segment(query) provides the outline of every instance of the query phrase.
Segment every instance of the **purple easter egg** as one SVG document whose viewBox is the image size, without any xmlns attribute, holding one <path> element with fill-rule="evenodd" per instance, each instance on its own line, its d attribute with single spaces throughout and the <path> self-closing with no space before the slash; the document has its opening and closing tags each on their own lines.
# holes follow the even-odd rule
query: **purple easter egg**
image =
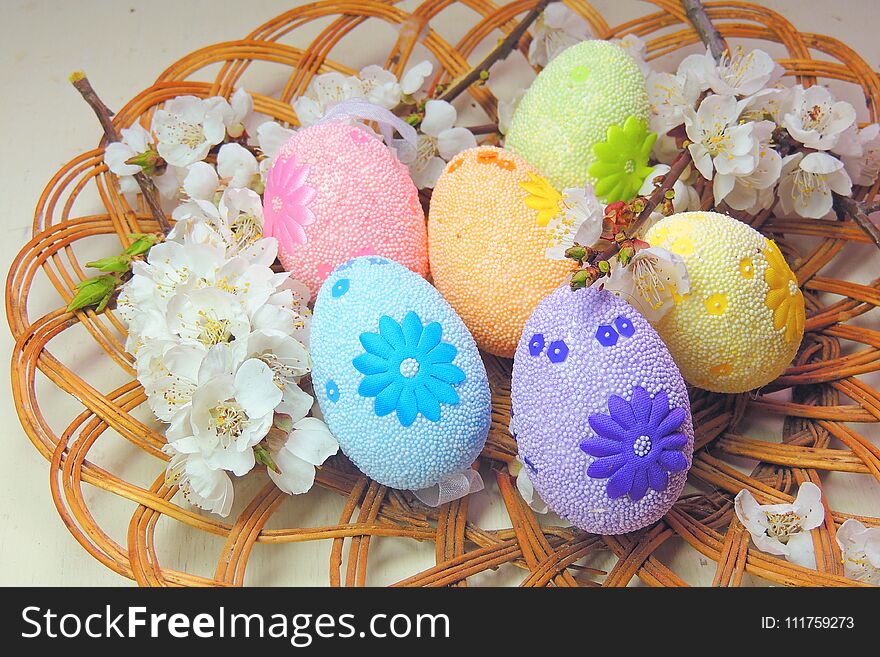
<svg viewBox="0 0 880 657">
<path fill-rule="evenodd" d="M 527 321 L 515 355 L 512 378 L 512 429 L 519 448 L 519 456 L 537 493 L 556 513 L 586 531 L 601 534 L 619 534 L 640 529 L 663 517 L 682 492 L 693 454 L 693 427 L 686 385 L 665 344 L 644 317 L 624 301 L 607 291 L 591 288 L 573 291 L 565 284 L 543 300 Z"/>
</svg>

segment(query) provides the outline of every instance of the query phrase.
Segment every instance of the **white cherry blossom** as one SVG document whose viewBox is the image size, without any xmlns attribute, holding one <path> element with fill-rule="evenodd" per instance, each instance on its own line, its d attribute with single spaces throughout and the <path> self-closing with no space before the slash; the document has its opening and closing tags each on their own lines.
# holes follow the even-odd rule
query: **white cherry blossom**
<svg viewBox="0 0 880 657">
<path fill-rule="evenodd" d="M 851 181 L 842 162 L 826 152 L 813 152 L 806 155 L 798 153 L 787 156 L 782 163 L 782 172 L 778 192 L 781 205 L 784 212 L 789 214 L 793 212 L 803 217 L 814 218 L 822 218 L 831 211 L 833 203 L 832 191 L 847 197 L 852 192 Z"/>
<path fill-rule="evenodd" d="M 194 200 L 213 201 L 215 195 L 218 191 L 220 187 L 220 180 L 217 171 L 214 166 L 204 161 L 200 161 L 189 165 L 186 170 L 186 175 L 182 183 L 183 190 L 189 198 Z"/>
<path fill-rule="evenodd" d="M 686 110 L 693 108 L 701 92 L 700 85 L 692 76 L 659 72 L 650 72 L 646 79 L 646 88 L 651 110 L 651 130 L 661 135 L 684 123 L 684 114 Z"/>
<path fill-rule="evenodd" d="M 249 187 L 254 183 L 259 171 L 259 167 L 256 159 L 250 151 L 237 143 L 229 143 L 223 145 L 219 150 L 217 157 L 217 172 L 221 180 L 227 187 L 240 188 Z"/>
<path fill-rule="evenodd" d="M 647 49 L 647 45 L 645 41 L 635 34 L 630 33 L 621 38 L 613 40 L 631 56 L 643 74 L 647 76 L 652 70 L 650 64 L 646 61 Z"/>
<path fill-rule="evenodd" d="M 421 133 L 418 137 L 418 141 L 416 157 L 409 165 L 413 181 L 420 188 L 433 187 L 443 170 L 448 160 L 462 151 L 476 146 L 476 139 L 470 131 L 462 127 L 454 127 L 458 113 L 449 102 L 438 100 L 430 100 L 426 103 L 424 119 L 421 124 Z"/>
<path fill-rule="evenodd" d="M 433 72 L 433 65 L 429 60 L 424 60 L 409 68 L 404 74 L 401 80 L 400 86 L 401 92 L 405 95 L 411 96 L 421 90 L 424 85 L 425 81 Z"/>
<path fill-rule="evenodd" d="M 360 70 L 359 76 L 364 99 L 372 103 L 390 109 L 397 105 L 401 98 L 401 87 L 395 75 L 377 65 L 370 65 Z"/>
<path fill-rule="evenodd" d="M 363 86 L 360 80 L 354 76 L 348 76 L 335 72 L 314 76 L 305 93 L 293 102 L 293 106 L 301 125 L 305 127 L 313 124 L 322 118 L 326 110 L 332 105 L 349 99 L 365 97 Z"/>
<path fill-rule="evenodd" d="M 229 515 L 234 499 L 234 490 L 232 480 L 224 470 L 212 468 L 201 455 L 181 453 L 174 449 L 173 445 L 169 444 L 162 449 L 172 456 L 166 471 L 165 482 L 170 485 L 177 485 L 187 501 L 197 507 L 224 517 Z"/>
<path fill-rule="evenodd" d="M 875 182 L 880 172 L 880 125 L 874 123 L 860 129 L 854 124 L 841 135 L 834 152 L 841 156 L 846 170 L 855 185 L 870 186 Z"/>
<path fill-rule="evenodd" d="M 256 142 L 259 149 L 267 157 L 261 163 L 265 162 L 268 166 L 275 157 L 283 144 L 287 142 L 293 135 L 296 131 L 284 127 L 273 121 L 269 121 L 260 125 L 257 130 Z"/>
<path fill-rule="evenodd" d="M 671 308 L 676 298 L 682 297 L 690 291 L 690 279 L 683 258 L 660 247 L 652 247 L 638 250 L 625 268 L 616 262 L 611 270 L 610 276 L 602 279 L 605 288 L 625 300 L 651 322 L 658 320 Z"/>
<path fill-rule="evenodd" d="M 267 472 L 269 476 L 282 491 L 294 495 L 307 492 L 313 485 L 317 466 L 323 464 L 325 460 L 339 451 L 339 445 L 324 422 L 314 417 L 304 417 L 294 422 L 292 430 L 284 443 L 279 445 L 270 440 L 270 453 L 280 473 L 268 468 Z"/>
<path fill-rule="evenodd" d="M 565 260 L 565 251 L 576 243 L 589 247 L 599 240 L 602 232 L 604 213 L 604 207 L 596 197 L 593 186 L 588 184 L 584 187 L 564 189 L 562 193 L 561 212 L 549 220 L 546 228 L 550 245 L 546 252 L 547 259 Z"/>
<path fill-rule="evenodd" d="M 736 187 L 740 185 L 740 192 L 733 201 L 740 205 L 746 201 L 749 207 L 754 204 L 757 198 L 757 190 L 765 189 L 773 185 L 779 180 L 783 159 L 768 145 L 776 125 L 771 121 L 758 121 L 747 124 L 752 127 L 753 147 L 753 167 L 743 166 L 724 173 L 719 170 L 713 180 L 713 191 L 715 204 L 726 200 Z M 746 192 L 753 189 L 754 194 Z"/>
<path fill-rule="evenodd" d="M 571 46 L 593 37 L 588 22 L 561 2 L 551 2 L 535 22 L 532 31 L 532 40 L 529 46 L 528 55 L 529 62 L 536 66 L 546 67 L 559 53 Z"/>
<path fill-rule="evenodd" d="M 793 88 L 789 111 L 783 115 L 782 124 L 793 138 L 808 148 L 819 150 L 829 150 L 836 146 L 841 134 L 855 122 L 856 115 L 852 105 L 844 101 L 837 101 L 826 87 L 817 85 L 804 89 L 800 84 Z"/>
<path fill-rule="evenodd" d="M 732 54 L 726 53 L 717 64 L 709 49 L 703 54 L 692 55 L 684 59 L 678 69 L 679 74 L 684 73 L 698 81 L 703 90 L 708 89 L 719 95 L 741 96 L 749 96 L 776 83 L 782 76 L 784 71 L 767 53 L 759 49 L 745 49 L 738 46 Z"/>
<path fill-rule="evenodd" d="M 152 129 L 156 136 L 158 153 L 171 165 L 184 167 L 206 158 L 212 146 L 222 142 L 226 134 L 222 110 L 218 107 L 213 107 L 205 100 L 192 96 L 182 96 L 167 101 L 162 109 L 157 110 L 153 118 Z"/>
<path fill-rule="evenodd" d="M 134 178 L 135 174 L 142 172 L 141 166 L 133 164 L 126 164 L 126 161 L 149 150 L 152 146 L 152 135 L 139 124 L 135 123 L 132 127 L 120 130 L 121 141 L 108 144 L 105 150 L 104 160 L 108 168 L 117 176 L 122 194 L 134 194 L 141 190 Z"/>
<path fill-rule="evenodd" d="M 815 568 L 815 555 L 810 531 L 822 525 L 825 515 L 825 511 L 821 498 L 821 488 L 810 482 L 806 482 L 801 485 L 794 503 L 788 504 L 760 505 L 750 491 L 744 489 L 737 494 L 734 506 L 737 517 L 749 532 L 756 547 L 760 550 L 769 554 L 784 556 L 789 561 L 808 568 Z"/>
<path fill-rule="evenodd" d="M 867 527 L 861 522 L 852 518 L 846 520 L 836 532 L 836 540 L 841 550 L 845 574 L 848 578 L 874 585 L 880 586 L 880 527 Z"/>
<path fill-rule="evenodd" d="M 753 133 L 754 123 L 738 124 L 741 107 L 733 96 L 710 95 L 703 100 L 697 110 L 685 109 L 684 120 L 688 138 L 693 142 L 688 147 L 696 167 L 704 178 L 712 181 L 715 170 L 720 174 L 746 175 L 753 172 L 758 163 L 758 143 Z"/>
</svg>

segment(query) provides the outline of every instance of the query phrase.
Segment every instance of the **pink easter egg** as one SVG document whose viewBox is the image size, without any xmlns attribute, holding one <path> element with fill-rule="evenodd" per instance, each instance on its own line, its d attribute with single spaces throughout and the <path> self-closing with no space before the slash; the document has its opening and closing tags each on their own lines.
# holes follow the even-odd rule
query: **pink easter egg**
<svg viewBox="0 0 880 657">
<path fill-rule="evenodd" d="M 313 297 L 326 277 L 339 265 L 357 256 L 376 255 L 392 259 L 423 276 L 428 272 L 427 238 L 424 214 L 408 170 L 387 147 L 384 143 L 361 128 L 337 122 L 328 122 L 299 130 L 283 145 L 268 172 L 264 196 L 264 234 L 279 240 L 279 259 L 286 270 L 309 287 Z"/>
</svg>

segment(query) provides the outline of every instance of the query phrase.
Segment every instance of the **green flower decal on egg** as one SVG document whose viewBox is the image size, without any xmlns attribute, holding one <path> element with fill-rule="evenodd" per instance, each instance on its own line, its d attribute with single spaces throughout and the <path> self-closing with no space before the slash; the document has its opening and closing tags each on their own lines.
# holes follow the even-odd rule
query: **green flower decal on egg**
<svg viewBox="0 0 880 657">
<path fill-rule="evenodd" d="M 631 115 L 626 120 L 622 128 L 617 125 L 610 126 L 607 131 L 606 141 L 594 144 L 594 152 L 597 159 L 589 167 L 589 175 L 595 179 L 595 191 L 598 197 L 609 203 L 620 201 L 628 201 L 634 198 L 645 180 L 654 169 L 648 163 L 653 146 L 657 138 L 657 133 L 648 132 L 646 122 Z"/>
</svg>

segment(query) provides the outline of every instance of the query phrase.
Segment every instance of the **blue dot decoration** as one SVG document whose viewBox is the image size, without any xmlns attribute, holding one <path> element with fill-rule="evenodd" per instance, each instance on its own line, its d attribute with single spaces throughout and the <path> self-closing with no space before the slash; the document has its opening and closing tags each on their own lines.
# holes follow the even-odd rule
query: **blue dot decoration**
<svg viewBox="0 0 880 657">
<path fill-rule="evenodd" d="M 341 297 L 349 290 L 350 286 L 350 280 L 347 278 L 339 278 L 333 286 L 331 294 L 335 298 Z"/>
<path fill-rule="evenodd" d="M 619 338 L 619 334 L 614 327 L 608 324 L 600 324 L 597 329 L 595 335 L 596 338 L 603 347 L 610 347 L 616 345 Z"/>
<path fill-rule="evenodd" d="M 635 332 L 635 328 L 632 322 L 627 318 L 623 316 L 619 316 L 614 320 L 614 324 L 619 334 L 624 337 L 632 337 Z"/>
<path fill-rule="evenodd" d="M 330 378 L 325 385 L 325 389 L 326 395 L 329 400 L 334 403 L 338 402 L 340 398 L 340 393 L 337 384 Z"/>
<path fill-rule="evenodd" d="M 569 352 L 569 348 L 563 340 L 556 340 L 558 341 L 551 342 L 548 348 L 548 357 L 551 362 L 557 364 L 565 361 Z"/>
<path fill-rule="evenodd" d="M 534 334 L 529 342 L 529 352 L 531 356 L 535 357 L 541 354 L 544 348 L 545 344 L 545 340 L 543 334 L 537 333 L 539 334 Z"/>
</svg>

